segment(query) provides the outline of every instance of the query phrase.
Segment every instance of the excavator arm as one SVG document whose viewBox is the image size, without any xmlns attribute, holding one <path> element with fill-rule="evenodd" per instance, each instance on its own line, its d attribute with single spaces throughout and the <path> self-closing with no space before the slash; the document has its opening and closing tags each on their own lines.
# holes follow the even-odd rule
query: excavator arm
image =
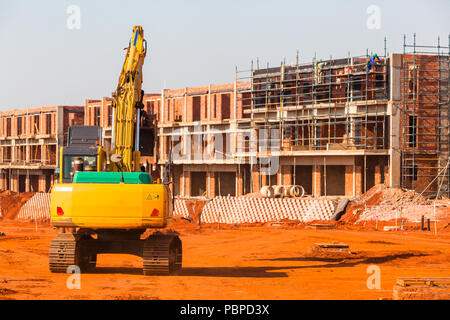
<svg viewBox="0 0 450 320">
<path fill-rule="evenodd" d="M 119 79 L 119 82 L 116 91 L 113 95 L 114 98 L 113 105 L 114 120 L 113 121 L 112 153 L 122 155 L 123 171 L 128 172 L 139 171 L 139 162 L 140 158 L 139 145 L 139 134 L 140 114 L 142 107 L 142 100 L 143 96 L 142 85 L 142 69 L 147 50 L 142 27 L 136 25 L 133 29 L 133 34 L 128 46 L 126 56 Z M 119 167 L 112 163 L 112 170 L 118 171 Z"/>
</svg>

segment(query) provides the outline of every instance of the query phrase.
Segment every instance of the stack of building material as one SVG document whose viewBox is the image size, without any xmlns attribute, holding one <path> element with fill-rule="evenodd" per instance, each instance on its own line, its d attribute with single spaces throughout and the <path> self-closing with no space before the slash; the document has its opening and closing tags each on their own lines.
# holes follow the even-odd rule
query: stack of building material
<svg viewBox="0 0 450 320">
<path fill-rule="evenodd" d="M 401 220 L 412 222 L 419 222 L 423 215 L 426 219 L 430 219 L 434 221 L 435 215 L 434 209 L 432 205 L 406 205 L 402 206 L 382 205 L 377 205 L 375 206 L 366 206 L 363 211 L 358 218 L 357 222 L 368 221 L 388 221 L 396 219 Z M 436 211 L 436 219 L 441 219 L 446 217 L 447 211 L 447 206 L 437 206 Z"/>
<path fill-rule="evenodd" d="M 189 218 L 189 212 L 186 203 L 184 199 L 175 199 L 174 204 L 174 210 L 173 215 L 176 216 L 180 216 L 185 218 Z"/>
<path fill-rule="evenodd" d="M 43 221 L 50 221 L 50 193 L 37 193 L 23 205 L 18 214 L 17 218 L 22 220 Z"/>
<path fill-rule="evenodd" d="M 335 204 L 331 200 L 308 199 L 272 198 L 257 198 L 235 197 L 217 197 L 207 203 L 203 209 L 202 216 L 202 222 L 207 223 L 224 223 L 228 224 L 241 223 L 262 223 L 271 221 L 292 220 L 306 222 L 317 220 L 330 220 L 335 208 Z"/>
</svg>

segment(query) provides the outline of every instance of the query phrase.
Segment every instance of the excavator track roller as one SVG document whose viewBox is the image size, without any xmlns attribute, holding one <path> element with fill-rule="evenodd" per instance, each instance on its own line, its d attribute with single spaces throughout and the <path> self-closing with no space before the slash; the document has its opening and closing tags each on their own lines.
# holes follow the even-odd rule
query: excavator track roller
<svg viewBox="0 0 450 320">
<path fill-rule="evenodd" d="M 145 240 L 143 248 L 143 271 L 145 275 L 170 275 L 179 272 L 182 266 L 182 243 L 178 236 L 172 235 L 153 235 Z"/>
</svg>

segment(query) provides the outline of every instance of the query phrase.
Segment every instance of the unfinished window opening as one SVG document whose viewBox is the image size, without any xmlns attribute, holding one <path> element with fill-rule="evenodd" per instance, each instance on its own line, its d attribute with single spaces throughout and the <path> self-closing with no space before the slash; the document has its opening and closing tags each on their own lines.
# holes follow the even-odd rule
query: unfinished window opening
<svg viewBox="0 0 450 320">
<path fill-rule="evenodd" d="M 230 106 L 231 108 L 230 99 L 230 95 L 228 94 L 222 94 L 221 96 L 222 114 L 222 118 L 223 120 L 230 119 Z"/>
<path fill-rule="evenodd" d="M 29 176 L 30 182 L 30 191 L 33 192 L 38 192 L 39 184 L 39 175 L 31 175 Z"/>
<path fill-rule="evenodd" d="M 95 112 L 95 125 L 100 126 L 101 121 L 100 120 L 100 108 L 101 107 L 97 106 L 94 108 Z"/>
<path fill-rule="evenodd" d="M 316 124 L 314 127 L 314 146 L 316 149 L 320 149 L 321 141 L 321 128 L 320 124 Z"/>
<path fill-rule="evenodd" d="M 6 132 L 6 136 L 9 136 L 7 137 L 11 136 L 11 118 L 7 118 L 6 121 L 6 128 L 7 126 L 6 130 L 7 128 Z"/>
<path fill-rule="evenodd" d="M 410 67 L 409 65 L 408 78 L 408 97 L 409 99 L 413 99 L 417 98 L 418 86 L 418 76 L 417 78 L 418 71 L 417 73 L 418 66 L 416 65 L 411 65 Z"/>
<path fill-rule="evenodd" d="M 312 165 L 298 165 L 294 167 L 293 177 L 294 183 L 295 185 L 299 185 L 303 187 L 305 191 L 305 194 L 310 195 L 312 194 L 312 173 L 313 169 Z"/>
<path fill-rule="evenodd" d="M 45 188 L 44 192 L 50 192 L 50 191 L 52 184 L 52 175 L 50 174 L 46 174 L 44 175 L 45 181 Z"/>
<path fill-rule="evenodd" d="M 35 115 L 33 118 L 34 128 L 34 132 L 35 134 L 39 134 L 40 132 L 40 117 L 39 115 Z"/>
<path fill-rule="evenodd" d="M 3 154 L 3 158 L 4 162 L 10 162 L 11 160 L 11 147 L 9 146 L 3 148 L 4 153 Z"/>
<path fill-rule="evenodd" d="M 193 121 L 200 121 L 201 117 L 201 100 L 199 96 L 195 96 L 194 98 L 193 96 Z"/>
<path fill-rule="evenodd" d="M 243 165 L 242 164 L 241 169 L 243 180 L 243 194 L 246 194 L 251 192 L 251 169 L 250 165 Z"/>
<path fill-rule="evenodd" d="M 111 127 L 112 125 L 112 119 L 113 113 L 113 109 L 111 105 L 108 105 L 108 127 Z"/>
<path fill-rule="evenodd" d="M 410 116 L 409 117 L 408 136 L 409 147 L 416 147 L 417 145 L 417 116 L 412 115 Z"/>
<path fill-rule="evenodd" d="M 362 121 L 360 120 L 354 120 L 355 129 L 354 130 L 354 143 L 357 148 L 358 149 L 362 148 L 361 142 L 362 128 Z"/>
<path fill-rule="evenodd" d="M 25 192 L 26 190 L 26 175 L 19 175 L 18 178 L 18 188 L 19 186 L 18 192 L 21 193 Z"/>
<path fill-rule="evenodd" d="M 46 114 L 46 134 L 51 134 L 52 119 L 52 115 L 50 114 Z"/>
<path fill-rule="evenodd" d="M 324 174 L 326 174 L 326 196 L 334 196 L 345 195 L 345 166 L 337 165 L 327 165 Z"/>
<path fill-rule="evenodd" d="M 194 196 L 206 196 L 206 172 L 191 172 L 191 195 Z"/>
<path fill-rule="evenodd" d="M 154 131 L 153 129 L 145 129 L 141 128 L 139 135 L 140 136 L 140 140 L 139 151 L 140 151 L 142 156 L 153 156 L 155 136 Z"/>
<path fill-rule="evenodd" d="M 33 145 L 35 146 L 31 146 L 31 152 L 32 150 L 31 158 L 33 162 L 41 162 L 41 146 L 37 145 Z"/>
<path fill-rule="evenodd" d="M 418 167 L 417 165 L 413 165 L 415 166 L 411 167 L 411 177 L 413 181 L 417 181 L 418 175 Z"/>
<path fill-rule="evenodd" d="M 55 145 L 50 145 L 48 149 L 49 151 L 49 158 L 50 164 L 56 164 L 56 156 L 57 158 L 56 150 L 57 146 Z"/>
<path fill-rule="evenodd" d="M 353 81 L 352 82 L 351 86 L 352 90 L 352 100 L 357 101 L 362 100 L 362 86 L 361 79 L 357 79 Z"/>
<path fill-rule="evenodd" d="M 225 196 L 229 195 L 231 196 L 235 196 L 236 194 L 235 185 L 236 177 L 236 173 L 234 172 L 215 172 L 215 191 L 216 195 Z"/>
<path fill-rule="evenodd" d="M 277 185 L 278 183 L 277 173 L 270 175 L 267 176 L 268 181 L 268 185 L 271 186 Z"/>
<path fill-rule="evenodd" d="M 17 120 L 17 133 L 18 137 L 20 135 L 22 135 L 22 126 L 23 120 L 22 122 L 23 117 L 18 117 Z"/>
</svg>

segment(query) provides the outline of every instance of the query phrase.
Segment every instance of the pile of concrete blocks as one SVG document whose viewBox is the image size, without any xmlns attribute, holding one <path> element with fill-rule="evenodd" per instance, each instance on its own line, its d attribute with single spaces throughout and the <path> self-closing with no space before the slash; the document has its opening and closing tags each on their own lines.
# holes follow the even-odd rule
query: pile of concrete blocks
<svg viewBox="0 0 450 320">
<path fill-rule="evenodd" d="M 44 222 L 50 220 L 50 193 L 37 193 L 23 205 L 18 214 L 17 218 L 21 220 L 25 220 L 40 221 Z"/>
<path fill-rule="evenodd" d="M 184 199 L 175 199 L 174 204 L 173 216 L 178 216 L 186 218 L 189 218 L 189 212 Z"/>
<path fill-rule="evenodd" d="M 307 222 L 318 220 L 329 220 L 333 214 L 335 209 L 335 204 L 332 200 L 310 199 L 280 198 L 266 198 L 224 197 L 220 196 L 215 198 L 206 204 L 202 212 L 202 222 L 207 223 L 223 223 L 227 224 L 244 223 L 261 223 L 272 221 L 290 220 L 294 221 Z"/>
</svg>

